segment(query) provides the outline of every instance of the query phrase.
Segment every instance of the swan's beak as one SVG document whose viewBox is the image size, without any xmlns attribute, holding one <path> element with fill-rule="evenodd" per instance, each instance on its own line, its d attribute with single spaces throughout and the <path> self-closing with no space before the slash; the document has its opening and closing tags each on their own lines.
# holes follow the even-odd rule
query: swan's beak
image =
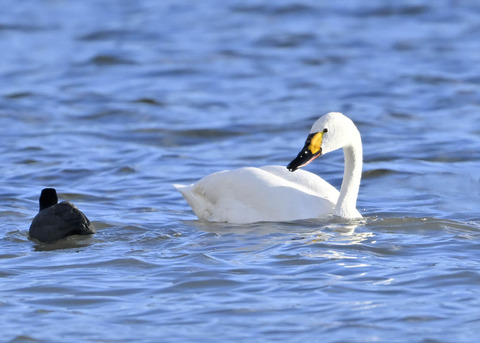
<svg viewBox="0 0 480 343">
<path fill-rule="evenodd" d="M 300 152 L 295 159 L 288 164 L 287 169 L 292 172 L 300 168 L 305 166 L 322 154 L 322 150 L 321 145 L 322 144 L 323 132 L 319 132 L 317 133 L 313 133 L 309 135 L 302 150 Z"/>
</svg>

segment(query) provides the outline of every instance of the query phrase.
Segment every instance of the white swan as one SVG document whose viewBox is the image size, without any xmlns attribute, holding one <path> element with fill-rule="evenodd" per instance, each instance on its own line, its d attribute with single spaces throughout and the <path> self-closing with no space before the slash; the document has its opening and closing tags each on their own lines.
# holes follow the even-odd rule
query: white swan
<svg viewBox="0 0 480 343">
<path fill-rule="evenodd" d="M 356 210 L 356 204 L 362 172 L 362 145 L 359 131 L 350 119 L 338 112 L 331 112 L 318 119 L 313 125 L 304 147 L 298 155 L 287 167 L 275 166 L 268 166 L 257 168 L 250 167 L 218 172 L 207 176 L 189 186 L 173 185 L 183 195 L 199 219 L 218 222 L 225 222 L 242 224 L 264 221 L 288 221 L 321 217 L 333 215 L 345 218 L 360 218 L 361 214 Z M 344 176 L 340 192 L 320 177 L 307 171 L 297 169 L 306 165 L 321 155 L 343 147 L 345 159 Z"/>
</svg>

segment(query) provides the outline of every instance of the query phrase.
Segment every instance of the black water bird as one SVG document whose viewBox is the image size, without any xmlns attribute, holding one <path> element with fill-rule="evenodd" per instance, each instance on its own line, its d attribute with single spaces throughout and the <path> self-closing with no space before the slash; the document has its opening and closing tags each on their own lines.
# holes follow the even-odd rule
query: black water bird
<svg viewBox="0 0 480 343">
<path fill-rule="evenodd" d="M 52 242 L 71 235 L 87 235 L 96 233 L 96 230 L 87 217 L 75 206 L 66 200 L 58 204 L 58 198 L 55 188 L 46 188 L 42 190 L 39 200 L 40 210 L 33 220 L 29 229 L 29 235 L 30 237 L 43 242 Z"/>
</svg>

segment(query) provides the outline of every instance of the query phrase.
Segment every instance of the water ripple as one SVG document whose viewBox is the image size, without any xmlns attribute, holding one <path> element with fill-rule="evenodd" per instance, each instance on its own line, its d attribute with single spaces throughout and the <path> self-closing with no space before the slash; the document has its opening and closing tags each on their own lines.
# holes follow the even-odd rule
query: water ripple
<svg viewBox="0 0 480 343">
<path fill-rule="evenodd" d="M 392 341 L 471 342 L 478 340 L 480 266 L 477 258 L 480 247 L 480 204 L 478 102 L 478 5 L 451 1 L 387 3 L 379 0 L 366 3 L 289 0 L 268 4 L 261 1 L 189 2 L 143 0 L 134 2 L 24 2 L 1 5 L 0 18 L 0 79 L 1 172 L 0 247 L 0 317 L 4 341 L 72 342 L 89 341 L 192 342 L 218 340 L 241 342 L 301 341 L 350 342 Z M 212 172 L 244 166 L 286 165 L 303 145 L 313 120 L 327 111 L 345 111 L 359 127 L 364 145 L 364 172 L 357 206 L 365 218 L 351 222 L 332 218 L 281 223 L 259 223 L 243 226 L 198 221 L 172 183 L 190 183 Z M 41 243 L 28 239 L 28 226 L 37 212 L 39 191 L 44 187 L 56 187 L 62 200 L 71 200 L 92 220 L 98 231 L 93 237 L 72 237 L 53 243 Z M 339 188 L 343 177 L 343 153 L 334 151 L 306 167 Z"/>
</svg>

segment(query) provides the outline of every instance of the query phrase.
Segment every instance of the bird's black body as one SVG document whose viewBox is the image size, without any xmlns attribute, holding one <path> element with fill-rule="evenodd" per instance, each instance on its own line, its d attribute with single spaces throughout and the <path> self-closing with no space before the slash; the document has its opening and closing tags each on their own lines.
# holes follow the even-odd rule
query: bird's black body
<svg viewBox="0 0 480 343">
<path fill-rule="evenodd" d="M 43 242 L 50 242 L 72 235 L 86 235 L 95 233 L 96 231 L 94 227 L 86 216 L 75 206 L 69 202 L 65 201 L 57 204 L 57 197 L 55 189 L 51 188 L 47 188 L 42 191 L 40 198 L 40 210 L 33 220 L 29 230 L 30 237 Z"/>
</svg>

